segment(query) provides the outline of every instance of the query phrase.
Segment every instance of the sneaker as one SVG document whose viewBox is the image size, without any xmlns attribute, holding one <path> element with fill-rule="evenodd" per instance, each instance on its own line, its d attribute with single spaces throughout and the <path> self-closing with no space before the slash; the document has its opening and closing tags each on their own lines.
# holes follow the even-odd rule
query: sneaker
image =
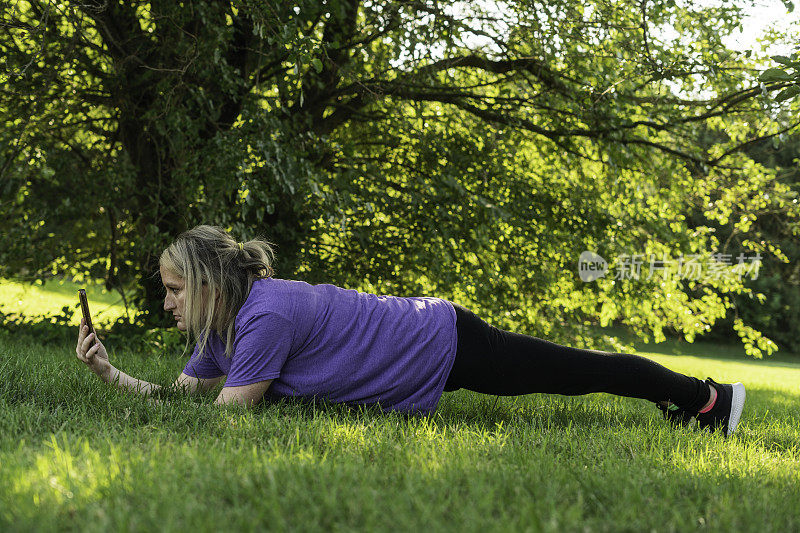
<svg viewBox="0 0 800 533">
<path fill-rule="evenodd" d="M 719 428 L 724 432 L 725 436 L 729 436 L 734 433 L 740 420 L 744 405 L 746 395 L 744 385 L 739 382 L 732 384 L 719 384 L 710 378 L 706 378 L 706 382 L 715 388 L 717 392 L 717 398 L 713 407 L 710 411 L 696 415 L 697 421 L 700 428 L 709 428 L 713 431 Z"/>
<path fill-rule="evenodd" d="M 656 406 L 663 412 L 664 419 L 675 425 L 685 426 L 689 426 L 692 420 L 695 415 L 685 410 L 674 404 L 670 403 L 666 407 L 660 403 L 656 403 Z"/>
</svg>

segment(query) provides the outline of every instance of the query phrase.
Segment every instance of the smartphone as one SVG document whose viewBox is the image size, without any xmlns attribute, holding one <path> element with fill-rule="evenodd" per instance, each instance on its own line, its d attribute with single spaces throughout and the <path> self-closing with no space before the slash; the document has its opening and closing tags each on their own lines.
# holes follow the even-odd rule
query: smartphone
<svg viewBox="0 0 800 533">
<path fill-rule="evenodd" d="M 89 310 L 87 297 L 86 294 L 85 289 L 78 289 L 78 295 L 80 303 L 85 324 L 89 327 L 89 333 L 95 332 L 93 327 Z M 96 341 L 96 334 L 92 344 L 93 346 Z"/>
</svg>

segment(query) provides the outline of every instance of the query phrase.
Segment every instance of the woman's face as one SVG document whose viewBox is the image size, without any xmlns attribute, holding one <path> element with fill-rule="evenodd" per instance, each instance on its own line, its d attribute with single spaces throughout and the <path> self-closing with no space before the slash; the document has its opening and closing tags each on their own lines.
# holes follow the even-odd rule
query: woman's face
<svg viewBox="0 0 800 533">
<path fill-rule="evenodd" d="M 185 309 L 185 283 L 183 279 L 162 266 L 160 270 L 162 282 L 166 289 L 166 294 L 164 302 L 164 310 L 171 312 L 177 321 L 177 328 L 181 331 L 187 331 L 187 327 L 183 317 Z"/>
</svg>

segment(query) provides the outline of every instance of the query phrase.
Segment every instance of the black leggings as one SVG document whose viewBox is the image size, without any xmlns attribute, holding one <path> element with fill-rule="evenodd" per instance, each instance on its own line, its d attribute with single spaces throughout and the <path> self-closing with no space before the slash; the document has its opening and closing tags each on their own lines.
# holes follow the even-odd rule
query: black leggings
<svg viewBox="0 0 800 533">
<path fill-rule="evenodd" d="M 507 396 L 534 393 L 555 393 L 565 395 L 577 395 L 599 392 L 645 399 L 655 402 L 669 401 L 691 412 L 698 412 L 709 399 L 708 386 L 701 380 L 672 371 L 654 361 L 635 355 L 567 347 L 535 337 L 501 330 L 489 324 L 461 305 L 452 302 L 455 309 L 457 318 L 457 354 L 444 390 L 453 391 L 462 388 L 482 393 Z"/>
</svg>

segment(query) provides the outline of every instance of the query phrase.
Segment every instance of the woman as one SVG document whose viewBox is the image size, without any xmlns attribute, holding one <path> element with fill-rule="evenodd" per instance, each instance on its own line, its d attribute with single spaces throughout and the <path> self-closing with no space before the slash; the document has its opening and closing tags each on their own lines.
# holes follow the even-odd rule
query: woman
<svg viewBox="0 0 800 533">
<path fill-rule="evenodd" d="M 163 308 L 174 315 L 178 329 L 197 339 L 193 355 L 173 385 L 189 392 L 206 391 L 226 379 L 215 403 L 253 405 L 265 397 L 320 397 L 345 404 L 378 404 L 385 410 L 419 413 L 433 413 L 443 392 L 462 388 L 492 395 L 518 395 L 538 392 L 574 395 L 601 392 L 650 400 L 664 412 L 665 418 L 677 424 L 688 424 L 693 417 L 701 428 L 721 429 L 727 437 L 737 428 L 746 396 L 742 383 L 723 384 L 679 374 L 640 356 L 566 347 L 539 338 L 500 330 L 490 325 L 462 306 L 439 298 L 378 296 L 325 284 L 316 285 L 272 278 L 274 253 L 268 242 L 257 240 L 239 243 L 219 227 L 200 225 L 180 235 L 160 256 L 160 273 L 167 292 Z M 147 395 L 160 386 L 128 376 L 110 364 L 105 348 L 81 322 L 76 351 L 78 358 L 106 382 Z"/>
</svg>

